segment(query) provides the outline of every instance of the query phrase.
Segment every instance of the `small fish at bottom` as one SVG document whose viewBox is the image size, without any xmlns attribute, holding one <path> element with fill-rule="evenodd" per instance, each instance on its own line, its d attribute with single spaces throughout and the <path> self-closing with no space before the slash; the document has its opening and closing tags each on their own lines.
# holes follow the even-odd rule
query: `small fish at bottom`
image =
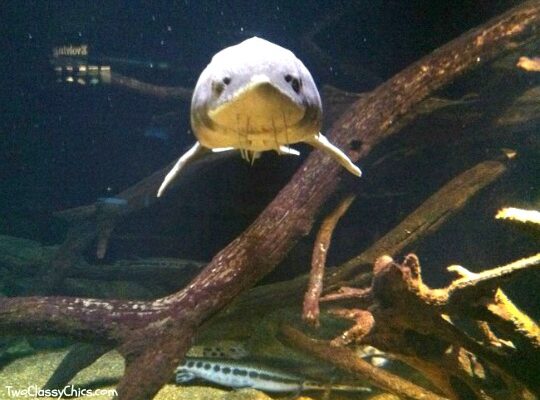
<svg viewBox="0 0 540 400">
<path fill-rule="evenodd" d="M 261 364 L 247 361 L 212 358 L 194 357 L 187 357 L 176 369 L 176 383 L 180 384 L 199 378 L 223 386 L 234 388 L 251 388 L 267 392 L 300 392 L 308 390 L 333 390 L 357 392 L 372 392 L 369 387 L 316 382 L 295 374 Z"/>
</svg>

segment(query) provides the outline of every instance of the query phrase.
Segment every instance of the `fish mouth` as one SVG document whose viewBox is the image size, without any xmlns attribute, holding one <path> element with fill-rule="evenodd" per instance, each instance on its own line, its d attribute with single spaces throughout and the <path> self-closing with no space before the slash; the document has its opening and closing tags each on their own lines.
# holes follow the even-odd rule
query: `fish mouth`
<svg viewBox="0 0 540 400">
<path fill-rule="evenodd" d="M 285 93 L 265 75 L 256 75 L 246 84 L 214 108 L 207 110 L 207 115 L 214 125 L 214 129 L 223 129 L 241 132 L 248 134 L 258 134 L 263 135 L 268 132 L 274 133 L 287 130 L 302 121 L 306 111 L 306 107 Z"/>
</svg>

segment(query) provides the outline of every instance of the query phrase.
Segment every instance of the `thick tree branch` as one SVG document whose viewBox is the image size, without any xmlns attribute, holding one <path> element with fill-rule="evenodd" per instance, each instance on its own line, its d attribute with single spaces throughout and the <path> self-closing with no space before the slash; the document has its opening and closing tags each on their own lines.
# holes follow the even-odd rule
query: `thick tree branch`
<svg viewBox="0 0 540 400">
<path fill-rule="evenodd" d="M 453 179 L 431 196 L 419 207 L 389 232 L 377 241 L 376 245 L 372 246 L 366 251 L 342 265 L 336 273 L 331 276 L 334 281 L 344 280 L 360 266 L 373 263 L 380 254 L 396 254 L 415 241 L 420 237 L 434 231 L 452 215 L 463 208 L 470 198 L 502 175 L 506 170 L 506 166 L 498 161 L 485 161 L 466 171 Z"/>
<path fill-rule="evenodd" d="M 123 87 L 141 94 L 148 95 L 166 100 L 169 99 L 175 100 L 190 101 L 192 94 L 192 89 L 181 87 L 167 87 L 155 85 L 140 81 L 135 79 L 118 73 L 112 72 L 111 75 L 111 84 Z"/>
</svg>

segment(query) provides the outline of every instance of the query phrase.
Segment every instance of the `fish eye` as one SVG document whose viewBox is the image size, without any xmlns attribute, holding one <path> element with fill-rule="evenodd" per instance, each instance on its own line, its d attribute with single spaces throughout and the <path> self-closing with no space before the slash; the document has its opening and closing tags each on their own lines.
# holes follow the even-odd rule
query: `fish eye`
<svg viewBox="0 0 540 400">
<path fill-rule="evenodd" d="M 228 77 L 224 77 L 222 80 L 225 85 L 226 85 L 230 84 L 231 80 L 231 78 L 227 76 Z"/>
<path fill-rule="evenodd" d="M 288 74 L 284 76 L 285 81 L 289 83 L 294 91 L 297 93 L 299 93 L 301 88 L 301 81 L 298 79 L 289 74 Z"/>
</svg>

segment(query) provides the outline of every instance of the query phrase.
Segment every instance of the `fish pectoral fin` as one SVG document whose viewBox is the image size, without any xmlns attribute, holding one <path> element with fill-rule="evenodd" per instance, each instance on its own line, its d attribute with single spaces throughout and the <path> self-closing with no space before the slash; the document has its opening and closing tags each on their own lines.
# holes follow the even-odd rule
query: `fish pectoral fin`
<svg viewBox="0 0 540 400">
<path fill-rule="evenodd" d="M 157 197 L 161 197 L 167 188 L 171 183 L 179 174 L 182 168 L 183 168 L 188 164 L 199 158 L 211 150 L 203 146 L 197 141 L 194 146 L 181 156 L 172 169 L 168 173 L 165 177 L 157 193 Z"/>
<path fill-rule="evenodd" d="M 322 133 L 319 133 L 310 138 L 304 141 L 316 148 L 321 150 L 329 155 L 337 161 L 350 172 L 355 175 L 359 177 L 363 174 L 361 171 L 349 158 L 344 152 L 332 144 Z"/>
<path fill-rule="evenodd" d="M 176 373 L 175 382 L 178 384 L 188 382 L 195 379 L 196 377 L 196 375 L 194 373 L 186 371 L 180 371 Z"/>
<path fill-rule="evenodd" d="M 293 155 L 297 156 L 301 155 L 299 151 L 288 146 L 282 145 L 280 145 L 278 151 L 279 154 Z"/>
</svg>

